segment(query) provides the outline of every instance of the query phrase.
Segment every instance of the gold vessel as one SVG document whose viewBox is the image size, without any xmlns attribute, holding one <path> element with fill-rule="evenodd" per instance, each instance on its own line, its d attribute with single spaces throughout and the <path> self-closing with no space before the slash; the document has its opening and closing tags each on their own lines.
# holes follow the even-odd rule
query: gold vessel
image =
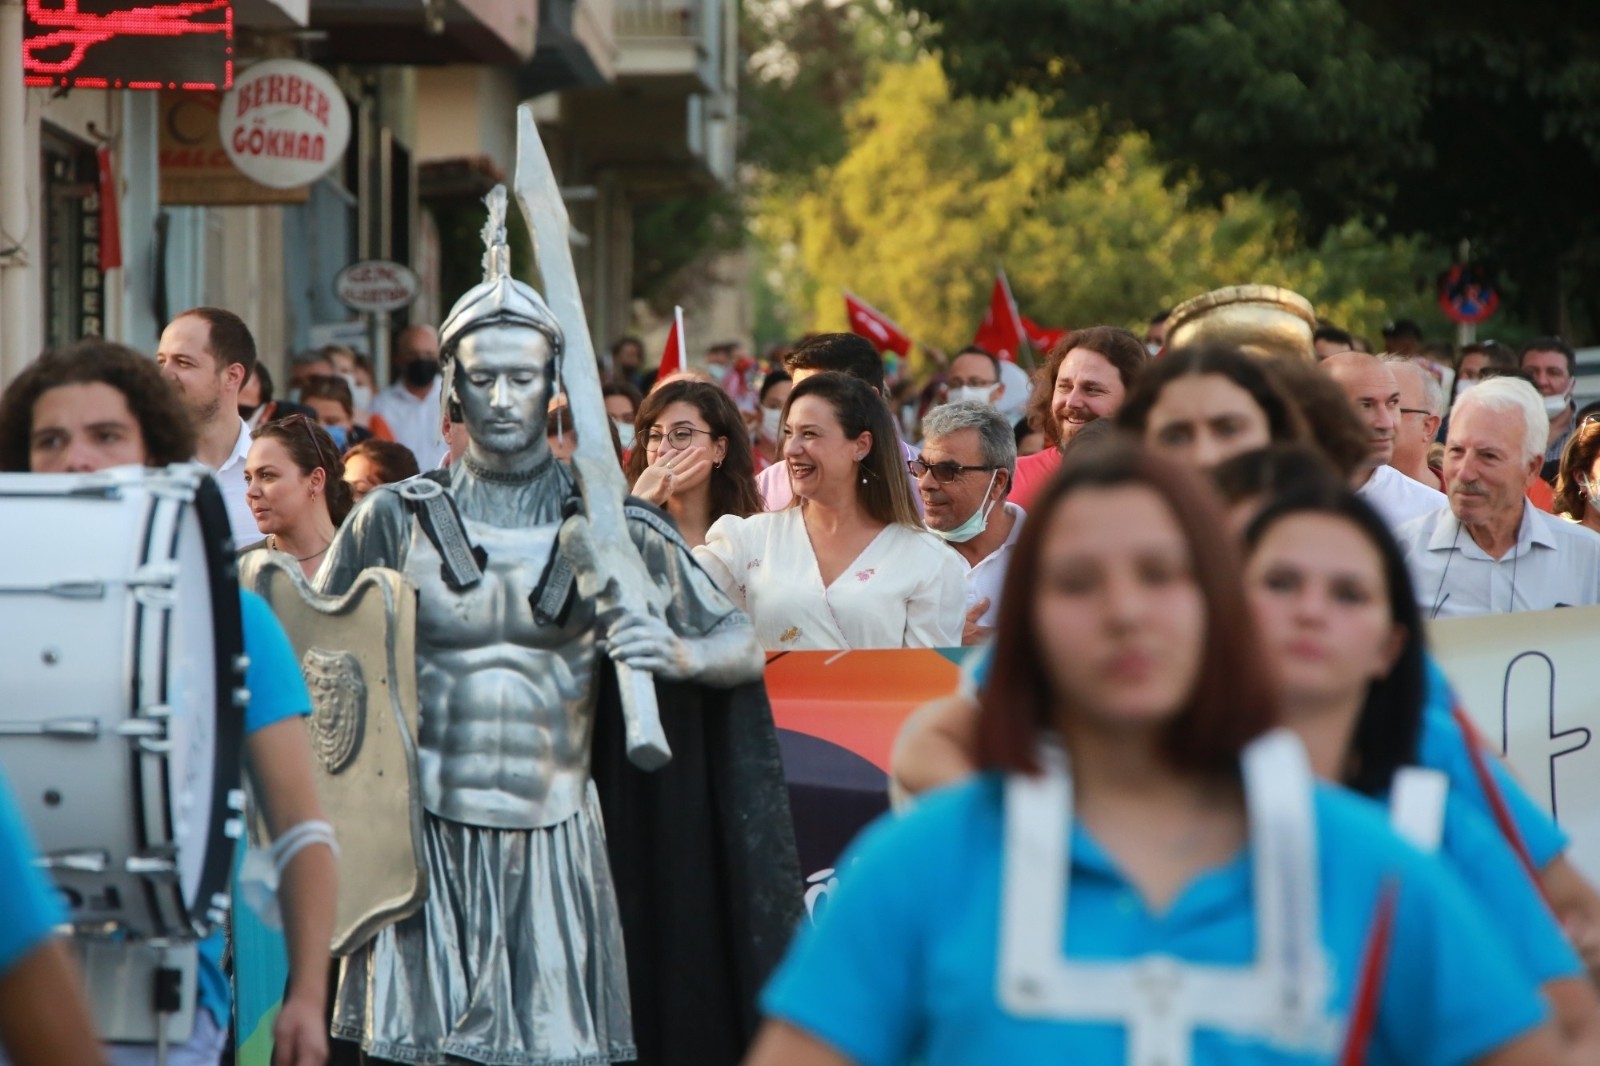
<svg viewBox="0 0 1600 1066">
<path fill-rule="evenodd" d="M 1313 334 L 1317 321 L 1311 304 L 1302 296 L 1284 287 L 1252 284 L 1222 288 L 1197 296 L 1175 307 L 1166 321 L 1165 347 L 1169 350 L 1196 344 L 1222 344 L 1239 349 L 1252 356 L 1314 361 Z"/>
</svg>

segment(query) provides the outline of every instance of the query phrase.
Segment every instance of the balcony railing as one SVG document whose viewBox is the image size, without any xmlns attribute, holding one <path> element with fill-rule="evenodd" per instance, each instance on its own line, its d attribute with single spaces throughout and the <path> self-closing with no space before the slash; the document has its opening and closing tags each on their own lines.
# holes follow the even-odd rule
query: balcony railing
<svg viewBox="0 0 1600 1066">
<path fill-rule="evenodd" d="M 618 38 L 695 38 L 699 36 L 702 3 L 691 0 L 617 0 L 615 12 L 615 33 Z"/>
</svg>

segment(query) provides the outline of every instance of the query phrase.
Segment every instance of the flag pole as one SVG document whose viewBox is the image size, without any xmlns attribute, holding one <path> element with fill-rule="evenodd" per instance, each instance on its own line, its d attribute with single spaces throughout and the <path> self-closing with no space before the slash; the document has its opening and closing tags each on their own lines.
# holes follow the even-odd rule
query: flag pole
<svg viewBox="0 0 1600 1066">
<path fill-rule="evenodd" d="M 680 370 L 690 370 L 690 357 L 685 335 L 683 311 L 681 306 L 675 304 L 674 311 L 676 330 L 679 347 Z"/>
<path fill-rule="evenodd" d="M 1003 264 L 997 266 L 997 273 L 1003 287 L 1019 341 L 1018 350 L 1018 364 L 1023 365 L 1030 373 L 1037 368 L 1031 341 L 1026 330 Z"/>
</svg>

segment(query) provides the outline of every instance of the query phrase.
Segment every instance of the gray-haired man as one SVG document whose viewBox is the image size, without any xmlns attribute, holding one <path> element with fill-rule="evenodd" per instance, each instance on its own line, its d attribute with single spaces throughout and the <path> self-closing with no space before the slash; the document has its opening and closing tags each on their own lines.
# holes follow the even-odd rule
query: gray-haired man
<svg viewBox="0 0 1600 1066">
<path fill-rule="evenodd" d="M 1025 516 L 1023 509 L 1005 501 L 1016 469 L 1015 432 L 1003 416 L 990 404 L 967 401 L 947 404 L 932 409 L 923 421 L 924 441 L 921 454 L 909 464 L 923 503 L 927 525 L 951 546 L 966 566 L 967 612 L 962 644 L 977 644 L 988 636 L 998 615 L 998 604 L 1011 551 Z"/>
</svg>

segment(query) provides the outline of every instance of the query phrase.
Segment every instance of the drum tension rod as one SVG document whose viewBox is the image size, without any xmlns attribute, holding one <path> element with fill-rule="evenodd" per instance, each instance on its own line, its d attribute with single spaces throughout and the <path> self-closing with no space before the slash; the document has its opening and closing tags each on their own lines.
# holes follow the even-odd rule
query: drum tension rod
<svg viewBox="0 0 1600 1066">
<path fill-rule="evenodd" d="M 26 722 L 0 722 L 0 736 L 46 736 L 73 739 L 96 739 L 100 734 L 100 723 L 98 719 L 88 718 L 73 718 Z"/>
</svg>

